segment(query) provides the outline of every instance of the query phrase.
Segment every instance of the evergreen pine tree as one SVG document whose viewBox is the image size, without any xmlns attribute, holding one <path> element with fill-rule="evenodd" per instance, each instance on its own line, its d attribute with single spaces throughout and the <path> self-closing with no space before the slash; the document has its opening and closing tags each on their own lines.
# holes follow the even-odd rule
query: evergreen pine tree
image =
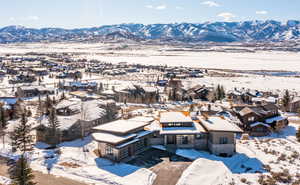
<svg viewBox="0 0 300 185">
<path fill-rule="evenodd" d="M 299 125 L 298 130 L 296 134 L 296 137 L 299 143 L 300 141 L 300 127 Z"/>
<path fill-rule="evenodd" d="M 283 107 L 284 107 L 286 111 L 287 111 L 289 103 L 290 103 L 290 95 L 288 90 L 286 90 L 282 100 Z"/>
<path fill-rule="evenodd" d="M 27 159 L 23 156 L 25 155 L 21 155 L 20 159 L 18 159 L 18 161 L 10 167 L 9 172 L 11 180 L 12 180 L 11 185 L 33 185 L 37 184 L 33 181 L 34 179 L 34 177 L 33 172 L 29 165 Z"/>
<path fill-rule="evenodd" d="M 226 95 L 225 92 L 224 87 L 222 86 L 220 86 L 221 99 L 224 99 Z"/>
<path fill-rule="evenodd" d="M 46 115 L 49 115 L 51 107 L 52 107 L 52 102 L 48 94 L 46 96 L 45 107 L 45 111 Z"/>
<path fill-rule="evenodd" d="M 215 96 L 216 100 L 221 100 L 225 98 L 225 91 L 223 86 L 221 85 L 217 85 L 217 87 L 215 91 Z"/>
<path fill-rule="evenodd" d="M 56 100 L 55 97 L 53 97 L 52 102 L 53 106 L 54 105 L 56 104 Z"/>
<path fill-rule="evenodd" d="M 5 112 L 3 106 L 0 106 L 0 128 L 5 128 L 6 126 L 6 119 Z"/>
<path fill-rule="evenodd" d="M 49 136 L 54 139 L 53 140 L 54 144 L 57 144 L 59 141 L 59 130 L 60 124 L 57 118 L 56 112 L 55 108 L 52 108 L 49 113 L 48 118 L 48 126 L 50 129 Z"/>
<path fill-rule="evenodd" d="M 104 88 L 102 82 L 101 84 L 100 82 L 98 91 L 101 92 L 102 92 Z"/>
<path fill-rule="evenodd" d="M 0 107 L 0 136 L 2 137 L 3 147 L 5 146 L 5 136 L 6 132 L 5 131 L 6 125 L 6 121 L 7 119 L 5 115 L 4 109 L 1 105 Z"/>
<path fill-rule="evenodd" d="M 65 95 L 65 93 L 64 90 L 61 96 L 60 100 L 62 100 L 66 98 Z"/>
<path fill-rule="evenodd" d="M 38 97 L 38 102 L 36 114 L 36 116 L 40 121 L 40 119 L 43 114 L 43 110 L 42 103 L 40 95 Z"/>
<path fill-rule="evenodd" d="M 11 134 L 10 137 L 12 141 L 12 146 L 14 149 L 18 149 L 23 152 L 24 152 L 28 151 L 32 149 L 32 146 L 33 140 L 30 134 L 31 130 L 31 126 L 27 124 L 27 121 L 25 113 L 23 113 L 21 117 L 21 119 L 20 123 L 14 130 Z"/>
</svg>

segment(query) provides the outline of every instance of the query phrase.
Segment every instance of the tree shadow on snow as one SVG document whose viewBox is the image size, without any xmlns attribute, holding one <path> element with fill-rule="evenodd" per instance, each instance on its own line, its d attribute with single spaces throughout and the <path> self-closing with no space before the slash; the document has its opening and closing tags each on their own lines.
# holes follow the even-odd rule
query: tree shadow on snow
<svg viewBox="0 0 300 185">
<path fill-rule="evenodd" d="M 269 136 L 266 137 L 269 138 L 267 137 L 277 138 L 286 138 L 290 136 L 295 136 L 297 132 L 296 128 L 293 126 L 289 125 L 287 126 L 283 129 L 277 133 L 273 133 Z"/>
<path fill-rule="evenodd" d="M 43 151 L 44 155 L 44 165 L 46 168 L 48 172 L 49 174 L 56 163 L 57 165 L 57 163 L 59 159 L 60 155 L 57 151 L 58 151 L 57 149 L 53 149 L 51 150 L 45 150 Z"/>
</svg>

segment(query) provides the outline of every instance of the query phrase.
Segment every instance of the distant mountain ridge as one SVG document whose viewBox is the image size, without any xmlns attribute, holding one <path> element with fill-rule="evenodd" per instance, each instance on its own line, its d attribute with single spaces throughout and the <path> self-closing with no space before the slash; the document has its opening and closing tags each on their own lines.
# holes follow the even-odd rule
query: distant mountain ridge
<svg viewBox="0 0 300 185">
<path fill-rule="evenodd" d="M 300 21 L 294 20 L 290 20 L 284 23 L 272 20 L 268 20 L 266 21 L 255 21 L 233 22 L 219 22 L 209 23 L 211 22 L 197 24 L 193 23 L 165 24 L 151 24 L 147 25 L 141 24 L 127 24 L 111 25 L 89 28 L 72 29 L 52 28 L 33 29 L 20 26 L 8 26 L 0 29 L 0 43 L 31 42 L 50 41 L 71 41 L 94 40 L 133 40 L 137 41 L 146 40 L 164 40 L 188 42 L 197 42 L 201 41 L 206 42 L 232 42 L 236 41 L 240 42 L 249 41 L 274 41 L 272 42 L 283 41 L 300 40 Z"/>
</svg>

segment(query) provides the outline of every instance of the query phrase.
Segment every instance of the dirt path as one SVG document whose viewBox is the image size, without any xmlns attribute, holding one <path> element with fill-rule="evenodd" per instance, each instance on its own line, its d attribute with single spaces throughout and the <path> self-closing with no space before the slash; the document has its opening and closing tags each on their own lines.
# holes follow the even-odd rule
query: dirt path
<svg viewBox="0 0 300 185">
<path fill-rule="evenodd" d="M 149 169 L 154 172 L 157 176 L 153 184 L 154 185 L 176 185 L 183 172 L 191 163 L 192 162 L 173 162 L 165 160 L 155 166 L 154 166 Z"/>
<path fill-rule="evenodd" d="M 77 181 L 76 181 L 66 178 L 53 176 L 53 175 L 44 174 L 40 172 L 34 171 L 35 178 L 35 182 L 37 182 L 37 185 L 88 185 Z M 0 176 L 8 177 L 7 171 L 8 167 L 6 164 L 6 163 L 5 159 L 1 158 L 0 159 Z"/>
</svg>

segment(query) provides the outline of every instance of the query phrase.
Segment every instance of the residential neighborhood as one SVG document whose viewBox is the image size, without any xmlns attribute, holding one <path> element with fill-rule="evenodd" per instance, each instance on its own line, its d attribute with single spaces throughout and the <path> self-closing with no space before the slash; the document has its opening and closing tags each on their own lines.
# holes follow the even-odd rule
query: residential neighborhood
<svg viewBox="0 0 300 185">
<path fill-rule="evenodd" d="M 151 184 L 180 184 L 183 178 L 182 174 L 190 173 L 190 168 L 198 168 L 197 164 L 203 159 L 212 161 L 211 165 L 216 166 L 216 171 L 223 170 L 225 184 L 235 183 L 240 184 L 248 173 L 263 174 L 268 170 L 267 164 L 257 158 L 253 158 L 251 151 L 259 149 L 247 149 L 249 142 L 263 142 L 267 139 L 275 141 L 283 137 L 292 130 L 296 139 L 299 109 L 299 92 L 286 89 L 280 92 L 246 88 L 228 88 L 220 84 L 202 83 L 206 79 L 209 83 L 209 78 L 220 75 L 218 71 L 191 67 L 164 67 L 153 65 L 138 65 L 127 63 L 110 64 L 103 61 L 90 60 L 77 60 L 67 56 L 53 55 L 36 56 L 32 53 L 29 58 L 13 56 L 3 57 L 1 62 L 2 80 L 0 101 L 1 105 L 1 131 L 3 143 L 1 157 L 17 157 L 23 151 L 36 157 L 32 162 L 36 169 L 63 177 L 70 178 L 67 167 L 79 172 L 84 169 L 83 164 L 87 162 L 98 174 L 91 178 L 92 173 L 87 170 L 82 177 L 76 176 L 74 180 L 89 184 L 97 184 L 101 175 L 106 174 L 118 177 L 112 182 L 121 184 L 124 179 L 131 183 L 136 173 L 128 171 L 128 176 L 118 175 L 123 167 L 129 168 L 144 169 L 144 173 L 139 170 L 143 184 L 147 182 Z M 9 141 L 14 137 L 23 137 L 17 133 L 23 126 L 28 135 L 26 147 L 21 147 L 16 143 Z M 297 182 L 297 166 L 292 172 L 290 182 Z M 33 66 L 24 68 L 20 71 L 11 63 L 16 60 L 22 66 Z M 276 152 L 270 147 L 261 151 L 266 155 Z M 173 175 L 178 174 L 173 181 L 168 182 L 164 179 Z M 64 158 L 69 153 L 65 150 L 72 150 L 75 156 Z M 231 160 L 237 160 L 235 168 L 229 164 Z M 212 163 L 217 161 L 222 161 L 223 167 Z M 111 169 L 102 169 L 104 164 L 109 164 Z M 86 156 L 78 161 L 76 154 Z M 58 170 L 62 167 L 67 169 L 63 174 Z M 293 158 L 297 158 L 297 149 L 293 154 Z M 175 171 L 166 175 L 173 167 Z M 80 146 L 80 151 L 76 151 L 76 146 Z M 256 147 L 263 147 L 263 144 L 257 144 Z M 232 178 L 225 178 L 229 173 Z M 260 182 L 251 180 L 254 184 Z M 49 154 L 43 155 L 44 151 Z M 174 167 L 178 164 L 180 168 Z"/>
<path fill-rule="evenodd" d="M 0 8 L 0 185 L 300 185 L 300 0 L 134 0 L 1 0 Z"/>
</svg>

